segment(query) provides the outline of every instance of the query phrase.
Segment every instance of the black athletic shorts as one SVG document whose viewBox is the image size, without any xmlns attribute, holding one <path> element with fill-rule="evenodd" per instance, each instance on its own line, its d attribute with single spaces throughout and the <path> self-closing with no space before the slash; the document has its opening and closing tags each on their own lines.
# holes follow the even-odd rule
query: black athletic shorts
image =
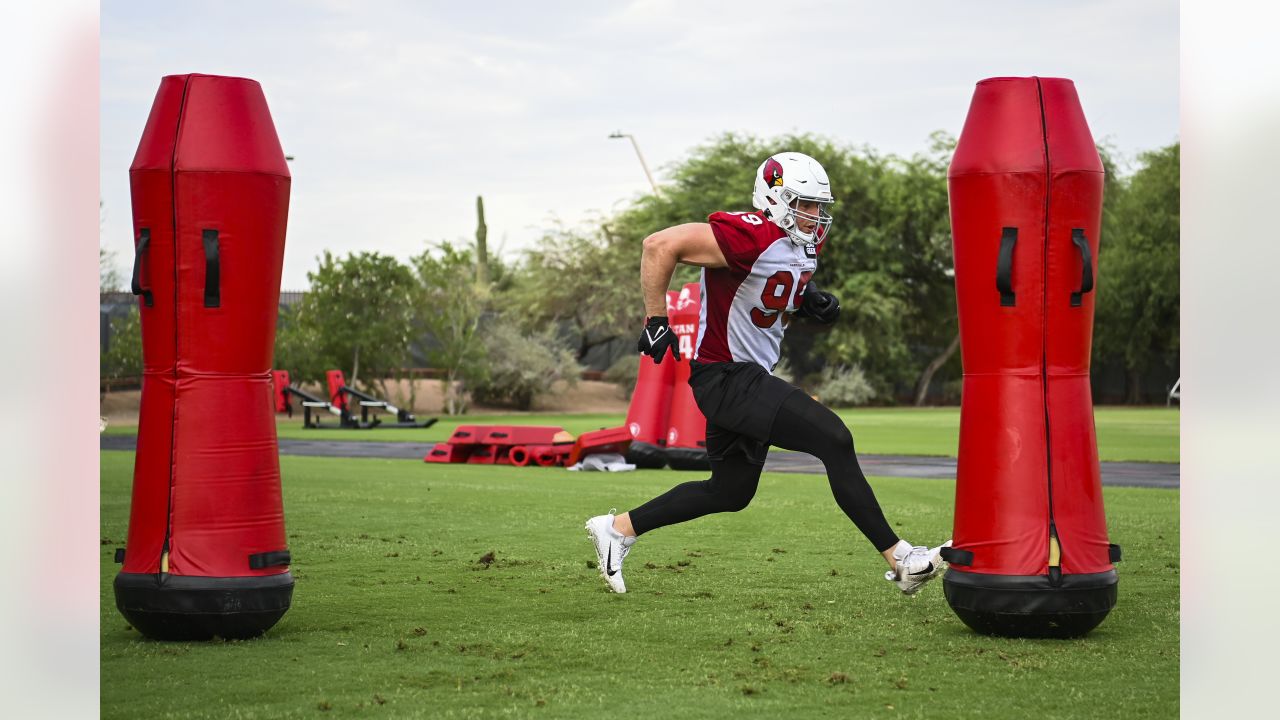
<svg viewBox="0 0 1280 720">
<path fill-rule="evenodd" d="M 743 454 L 752 464 L 763 465 L 767 456 L 768 442 L 776 415 L 784 400 L 798 388 L 770 374 L 758 364 L 741 362 L 702 363 L 690 360 L 691 376 L 689 382 L 698 406 L 707 419 L 706 446 L 710 460 L 721 460 L 728 454 Z"/>
</svg>

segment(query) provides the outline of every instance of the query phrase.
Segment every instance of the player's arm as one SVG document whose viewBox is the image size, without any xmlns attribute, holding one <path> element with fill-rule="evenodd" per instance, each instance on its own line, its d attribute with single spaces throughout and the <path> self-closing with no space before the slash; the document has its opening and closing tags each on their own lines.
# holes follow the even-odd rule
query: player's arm
<svg viewBox="0 0 1280 720">
<path fill-rule="evenodd" d="M 647 237 L 643 242 L 641 266 L 641 281 L 647 317 L 666 316 L 666 293 L 677 262 L 707 268 L 723 268 L 729 266 L 708 223 L 689 223 L 671 227 L 657 232 Z"/>
</svg>

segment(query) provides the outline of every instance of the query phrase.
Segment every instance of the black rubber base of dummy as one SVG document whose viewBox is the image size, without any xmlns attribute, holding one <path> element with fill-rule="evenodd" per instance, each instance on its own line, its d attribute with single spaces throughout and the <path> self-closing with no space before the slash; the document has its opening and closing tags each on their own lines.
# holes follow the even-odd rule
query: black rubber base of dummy
<svg viewBox="0 0 1280 720">
<path fill-rule="evenodd" d="M 1099 625 L 1115 605 L 1117 598 L 1117 576 L 1114 570 L 1101 573 L 1080 575 L 1062 575 L 1060 585 L 1054 586 L 1048 576 L 1008 576 L 966 572 L 951 568 L 944 577 L 944 594 L 953 610 L 964 623 L 979 633 L 1010 637 L 1047 638 L 1067 638 L 1083 636 Z"/>
<path fill-rule="evenodd" d="M 275 575 L 223 578 L 127 573 L 117 574 L 114 584 L 117 608 L 133 627 L 149 639 L 183 641 L 209 640 L 214 638 L 245 639 L 259 636 L 275 625 L 290 607 L 294 582 L 290 572 Z"/>
</svg>

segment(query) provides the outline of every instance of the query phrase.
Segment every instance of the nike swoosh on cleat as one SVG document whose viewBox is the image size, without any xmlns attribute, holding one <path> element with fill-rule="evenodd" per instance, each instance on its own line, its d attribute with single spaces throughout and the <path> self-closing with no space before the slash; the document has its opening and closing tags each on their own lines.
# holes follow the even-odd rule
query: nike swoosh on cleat
<svg viewBox="0 0 1280 720">
<path fill-rule="evenodd" d="M 606 562 L 606 571 L 607 575 L 611 577 L 618 572 L 612 568 L 611 557 L 612 548 L 612 544 L 610 543 L 609 549 Z"/>
<path fill-rule="evenodd" d="M 933 564 L 931 562 L 926 569 L 919 572 L 913 573 L 908 574 L 912 576 L 927 574 L 933 572 L 934 568 Z"/>
</svg>

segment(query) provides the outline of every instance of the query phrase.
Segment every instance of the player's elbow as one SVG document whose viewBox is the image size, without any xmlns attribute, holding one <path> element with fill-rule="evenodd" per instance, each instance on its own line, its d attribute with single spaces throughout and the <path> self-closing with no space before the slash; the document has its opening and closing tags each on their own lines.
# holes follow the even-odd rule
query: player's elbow
<svg viewBox="0 0 1280 720">
<path fill-rule="evenodd" d="M 648 256 L 653 257 L 674 254 L 674 249 L 673 244 L 669 235 L 661 231 L 648 235 L 642 242 L 643 253 Z"/>
</svg>

